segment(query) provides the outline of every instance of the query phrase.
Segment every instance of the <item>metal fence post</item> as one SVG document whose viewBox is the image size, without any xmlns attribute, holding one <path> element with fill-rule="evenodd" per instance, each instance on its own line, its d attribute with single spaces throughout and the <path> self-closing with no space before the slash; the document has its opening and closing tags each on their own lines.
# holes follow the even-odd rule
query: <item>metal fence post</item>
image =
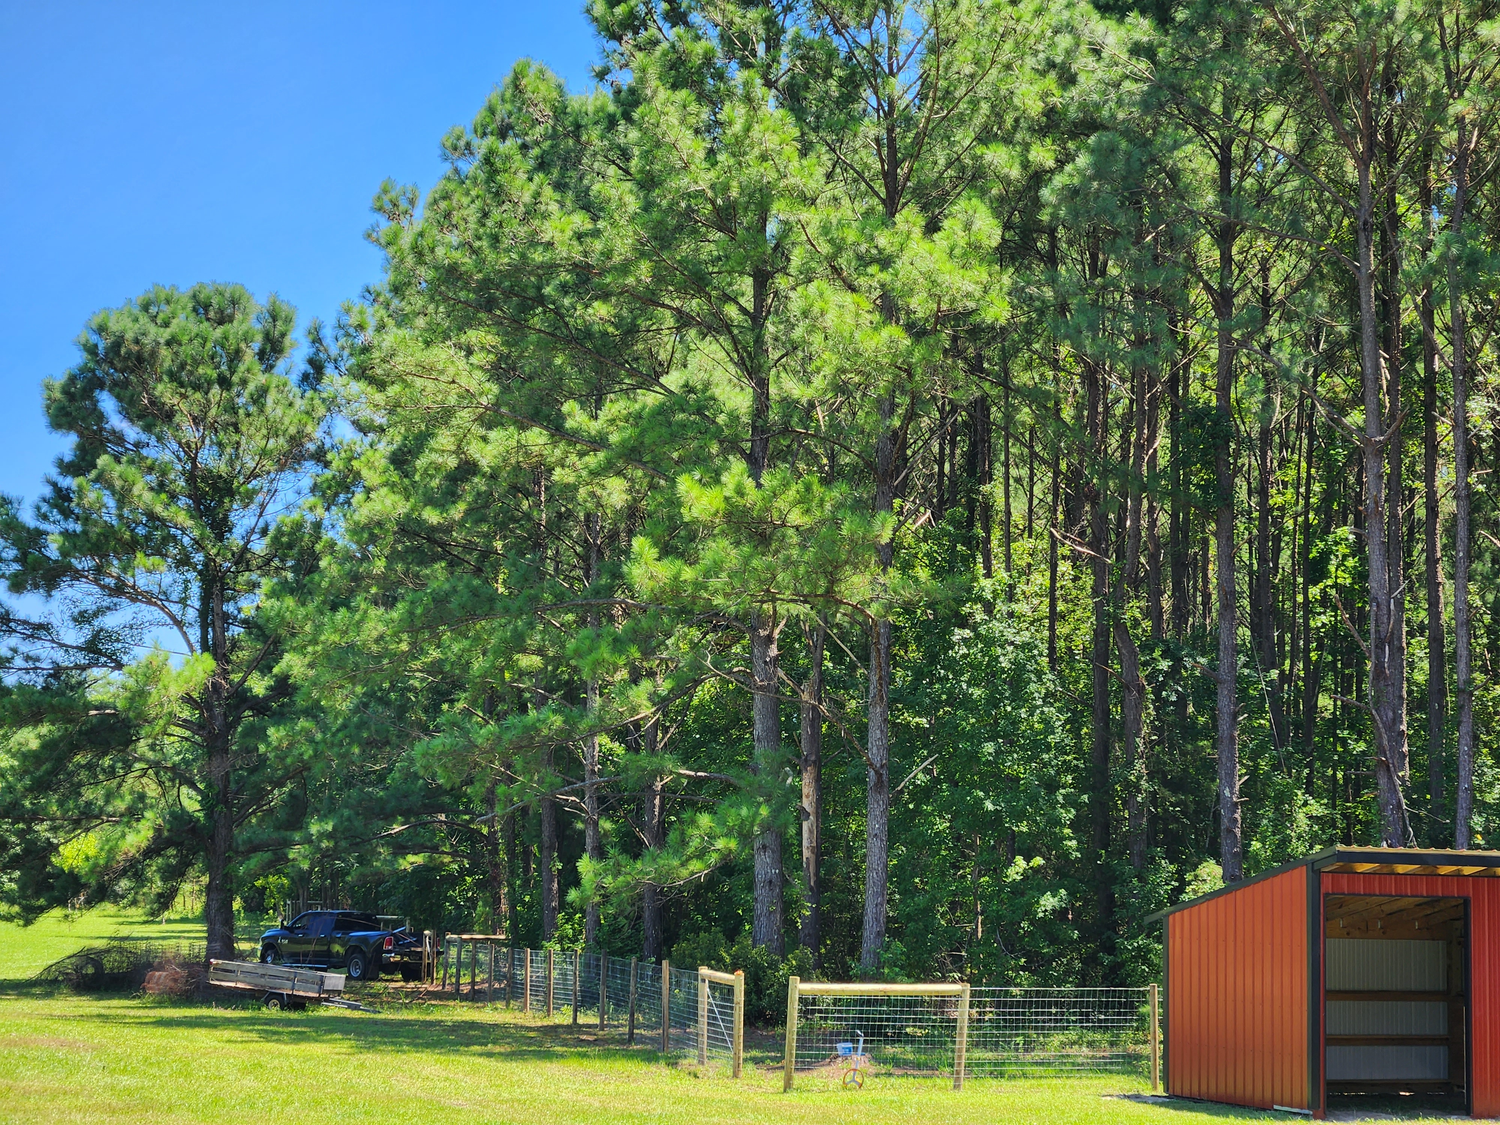
<svg viewBox="0 0 1500 1125">
<path fill-rule="evenodd" d="M 547 949 L 546 954 L 546 1013 L 549 1020 L 555 1016 L 555 953 L 554 949 Z"/>
<path fill-rule="evenodd" d="M 965 1072 L 970 1000 L 970 984 L 964 983 L 960 994 L 957 1020 L 954 1076 L 953 1089 L 962 1090 Z"/>
<path fill-rule="evenodd" d="M 697 1048 L 699 1065 L 707 1065 L 708 1013 L 709 985 L 707 977 L 704 973 L 704 968 L 700 966 L 698 985 L 698 1009 Z"/>
<path fill-rule="evenodd" d="M 788 992 L 784 1052 L 784 1079 L 783 1092 L 789 1092 L 793 1089 L 797 1036 L 798 1002 L 800 978 L 792 975 L 788 981 Z"/>
<path fill-rule="evenodd" d="M 732 1076 L 737 1079 L 741 1077 L 743 1060 L 743 1043 L 745 992 L 745 979 L 743 970 L 737 970 L 734 975 L 735 979 L 733 998 L 734 1002 L 732 1054 Z"/>
<path fill-rule="evenodd" d="M 635 1040 L 638 967 L 638 958 L 632 957 L 630 962 L 629 981 L 629 991 L 627 1027 L 627 1045 L 633 1045 Z"/>
<path fill-rule="evenodd" d="M 1159 985 L 1153 982 L 1149 987 L 1150 1031 L 1150 1063 L 1152 1092 L 1157 1093 L 1160 1088 L 1160 1044 L 1159 1021 Z"/>
<path fill-rule="evenodd" d="M 661 963 L 661 1008 L 662 1012 L 661 1031 L 661 1050 L 663 1054 L 669 1053 L 670 1043 L 669 1037 L 670 1021 L 670 978 L 671 968 L 669 960 L 665 959 Z"/>
</svg>

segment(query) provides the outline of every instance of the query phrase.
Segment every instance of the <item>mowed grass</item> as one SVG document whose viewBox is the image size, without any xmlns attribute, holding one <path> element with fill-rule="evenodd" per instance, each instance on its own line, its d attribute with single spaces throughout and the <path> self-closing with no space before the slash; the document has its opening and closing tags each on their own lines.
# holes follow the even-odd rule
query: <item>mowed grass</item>
<svg viewBox="0 0 1500 1125">
<path fill-rule="evenodd" d="M 21 981 L 30 979 L 45 966 L 86 946 L 97 946 L 113 940 L 136 939 L 162 945 L 202 945 L 205 940 L 205 928 L 201 918 L 170 918 L 163 920 L 142 917 L 139 913 L 106 906 L 73 915 L 53 910 L 29 926 L 0 922 L 0 981 Z M 252 948 L 264 928 L 257 920 L 240 920 L 237 924 L 237 939 L 243 951 Z"/>
<path fill-rule="evenodd" d="M 972 1081 L 959 1093 L 942 1081 L 874 1077 L 862 1092 L 801 1077 L 792 1095 L 781 1093 L 781 1075 L 769 1059 L 758 1060 L 738 1082 L 721 1072 L 667 1064 L 651 1049 L 624 1049 L 616 1032 L 606 1035 L 528 1020 L 502 1009 L 448 1003 L 407 1005 L 375 1015 L 334 1011 L 275 1013 L 254 1006 L 212 1007 L 125 997 L 97 998 L 16 988 L 0 996 L 0 1122 L 75 1122 L 170 1123 L 290 1120 L 389 1125 L 393 1121 L 559 1125 L 707 1125 L 767 1122 L 880 1125 L 1032 1123 L 1193 1122 L 1287 1117 L 1180 1103 L 1174 1108 L 1111 1096 L 1143 1094 L 1142 1084 L 1128 1080 Z"/>
<path fill-rule="evenodd" d="M 946 1081 L 873 1076 L 862 1092 L 802 1075 L 793 1094 L 783 1094 L 776 1050 L 769 1039 L 736 1082 L 716 1066 L 701 1073 L 642 1046 L 627 1049 L 618 1030 L 602 1035 L 495 1007 L 420 999 L 411 991 L 378 983 L 359 990 L 380 1014 L 327 1010 L 272 1012 L 228 993 L 215 1005 L 119 995 L 83 996 L 30 982 L 40 968 L 82 947 L 129 935 L 162 943 L 201 944 L 202 923 L 188 918 L 157 922 L 103 908 L 71 919 L 54 914 L 27 928 L 0 924 L 0 1125 L 15 1122 L 207 1123 L 324 1120 L 349 1125 L 398 1121 L 506 1125 L 696 1125 L 778 1123 L 897 1125 L 1173 1123 L 1297 1119 L 1286 1115 L 1172 1100 L 1147 1101 L 1145 1083 L 1129 1078 L 975 1081 L 955 1093 Z M 239 935 L 243 945 L 260 931 L 253 922 Z"/>
</svg>

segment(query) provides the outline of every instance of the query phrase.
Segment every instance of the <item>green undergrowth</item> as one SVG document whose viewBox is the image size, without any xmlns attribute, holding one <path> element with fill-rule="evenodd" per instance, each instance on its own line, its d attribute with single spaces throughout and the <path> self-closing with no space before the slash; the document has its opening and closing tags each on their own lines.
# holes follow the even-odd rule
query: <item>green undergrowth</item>
<svg viewBox="0 0 1500 1125">
<path fill-rule="evenodd" d="M 249 1002 L 214 1006 L 129 997 L 84 997 L 33 986 L 0 986 L 0 1122 L 167 1123 L 334 1119 L 342 1125 L 412 1121 L 474 1125 L 676 1125 L 751 1125 L 762 1122 L 877 1125 L 1034 1123 L 1091 1125 L 1121 1122 L 1191 1123 L 1230 1120 L 1295 1120 L 1291 1117 L 1182 1102 L 1148 1102 L 1143 1085 L 1130 1079 L 974 1080 L 960 1093 L 943 1081 L 874 1077 L 863 1091 L 847 1091 L 830 1081 L 799 1077 L 797 1090 L 786 1096 L 773 1050 L 750 1057 L 744 1078 L 735 1082 L 716 1066 L 706 1071 L 665 1061 L 649 1048 L 624 1049 L 620 1034 L 525 1021 L 515 1012 L 442 1002 L 389 1003 L 376 1015 L 337 1011 L 271 1012 Z"/>
</svg>

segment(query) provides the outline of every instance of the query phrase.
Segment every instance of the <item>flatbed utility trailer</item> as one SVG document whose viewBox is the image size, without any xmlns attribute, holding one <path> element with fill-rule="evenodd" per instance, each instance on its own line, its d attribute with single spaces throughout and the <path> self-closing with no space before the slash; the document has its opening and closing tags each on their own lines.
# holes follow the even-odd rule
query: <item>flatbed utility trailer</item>
<svg viewBox="0 0 1500 1125">
<path fill-rule="evenodd" d="M 346 979 L 343 975 L 304 968 L 268 963 L 231 961 L 214 959 L 210 961 L 209 983 L 215 986 L 262 993 L 265 1006 L 275 1009 L 301 1010 L 311 1000 L 325 1005 L 364 1011 L 375 1010 L 342 996 Z"/>
</svg>

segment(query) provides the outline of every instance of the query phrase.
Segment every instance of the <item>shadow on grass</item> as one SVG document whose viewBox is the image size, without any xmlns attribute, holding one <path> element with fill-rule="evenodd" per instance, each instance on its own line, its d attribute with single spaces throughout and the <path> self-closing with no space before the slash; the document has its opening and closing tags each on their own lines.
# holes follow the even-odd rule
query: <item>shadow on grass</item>
<svg viewBox="0 0 1500 1125">
<path fill-rule="evenodd" d="M 633 1047 L 625 1045 L 623 1032 L 599 1034 L 590 1028 L 453 1017 L 425 1012 L 417 1014 L 367 1014 L 310 1008 L 304 1012 L 269 1012 L 253 1002 L 214 1007 L 123 997 L 129 1005 L 109 1012 L 110 1023 L 154 1030 L 245 1038 L 295 1047 L 299 1043 L 361 1051 L 428 1053 L 471 1052 L 537 1062 L 576 1059 L 582 1055 L 595 1059 L 627 1060 L 645 1065 L 662 1063 L 663 1055 L 640 1041 Z"/>
<path fill-rule="evenodd" d="M 1104 1095 L 1107 1100 L 1129 1101 L 1170 1111 L 1193 1113 L 1201 1117 L 1209 1117 L 1227 1120 L 1292 1121 L 1306 1119 L 1306 1114 L 1259 1109 L 1164 1095 L 1141 1094 Z"/>
</svg>

